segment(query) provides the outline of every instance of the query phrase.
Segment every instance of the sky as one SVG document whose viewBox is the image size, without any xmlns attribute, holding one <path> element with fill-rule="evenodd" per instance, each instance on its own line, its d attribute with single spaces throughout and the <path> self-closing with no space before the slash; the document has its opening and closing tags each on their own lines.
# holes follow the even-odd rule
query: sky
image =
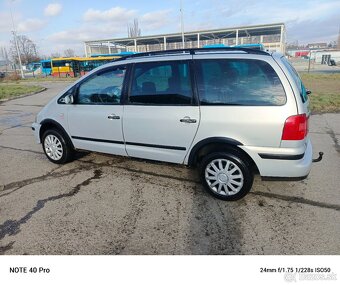
<svg viewBox="0 0 340 285">
<path fill-rule="evenodd" d="M 127 25 L 137 18 L 143 35 L 180 32 L 180 0 L 127 0 L 123 1 L 109 0 L 61 0 L 57 1 L 41 0 L 0 0 L 0 46 L 8 47 L 13 28 L 11 19 L 10 6 L 12 8 L 14 23 L 14 29 L 20 34 L 26 35 L 36 43 L 40 54 L 47 56 L 58 51 L 62 55 L 64 50 L 69 48 L 74 49 L 78 55 L 84 54 L 84 41 L 127 36 Z M 183 0 L 184 30 L 188 31 L 215 28 L 228 28 L 246 25 L 266 24 L 284 22 L 287 29 L 287 42 L 297 41 L 301 44 L 316 42 L 328 42 L 337 40 L 340 24 L 340 0 L 334 0 L 261 0 L 256 1 L 252 0 Z"/>
</svg>

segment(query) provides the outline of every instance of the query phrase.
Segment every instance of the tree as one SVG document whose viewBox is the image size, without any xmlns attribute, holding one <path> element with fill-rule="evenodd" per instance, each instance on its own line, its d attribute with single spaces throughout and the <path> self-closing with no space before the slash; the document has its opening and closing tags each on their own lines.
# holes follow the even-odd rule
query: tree
<svg viewBox="0 0 340 285">
<path fill-rule="evenodd" d="M 74 57 L 75 55 L 75 51 L 72 49 L 68 49 L 64 50 L 64 53 L 65 57 Z"/>
<path fill-rule="evenodd" d="M 50 58 L 57 58 L 61 57 L 61 54 L 58 52 L 53 52 L 55 53 L 51 53 Z"/>
<path fill-rule="evenodd" d="M 6 64 L 10 63 L 9 62 L 8 54 L 7 51 L 6 47 L 2 46 L 4 47 L 0 47 L 0 58 L 4 60 L 5 60 Z"/>
<path fill-rule="evenodd" d="M 27 65 L 29 63 L 39 61 L 40 59 L 37 52 L 37 48 L 35 43 L 26 36 L 24 35 L 17 35 L 16 37 L 19 51 L 21 59 L 23 65 Z M 14 38 L 10 41 L 10 54 L 14 62 L 17 63 L 19 62 L 18 58 L 18 54 Z"/>
<path fill-rule="evenodd" d="M 128 24 L 128 37 L 131 38 L 135 38 L 141 36 L 141 29 L 139 27 L 138 19 L 135 18 L 133 24 Z"/>
<path fill-rule="evenodd" d="M 337 42 L 336 41 L 332 41 L 328 43 L 328 47 L 331 48 L 336 48 L 337 46 Z"/>
</svg>

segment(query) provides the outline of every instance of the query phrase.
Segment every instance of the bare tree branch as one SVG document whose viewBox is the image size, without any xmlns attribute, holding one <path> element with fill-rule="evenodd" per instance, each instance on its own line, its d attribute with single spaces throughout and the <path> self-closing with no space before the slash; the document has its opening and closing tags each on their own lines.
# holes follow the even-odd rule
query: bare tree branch
<svg viewBox="0 0 340 285">
<path fill-rule="evenodd" d="M 61 56 L 62 55 L 58 52 L 54 52 L 56 53 L 51 53 L 50 58 L 60 58 Z"/>
<path fill-rule="evenodd" d="M 68 49 L 64 50 L 64 53 L 65 57 L 74 57 L 75 55 L 75 51 L 72 49 Z"/>
<path fill-rule="evenodd" d="M 39 61 L 40 57 L 38 56 L 36 44 L 26 36 L 24 35 L 17 35 L 17 41 L 20 55 L 21 59 L 23 65 L 26 65 L 31 62 Z M 14 37 L 10 42 L 10 53 L 11 57 L 15 63 L 19 63 Z"/>
<path fill-rule="evenodd" d="M 139 27 L 138 19 L 135 18 L 133 24 L 128 24 L 128 36 L 129 38 L 133 38 L 141 36 L 141 29 Z"/>
</svg>

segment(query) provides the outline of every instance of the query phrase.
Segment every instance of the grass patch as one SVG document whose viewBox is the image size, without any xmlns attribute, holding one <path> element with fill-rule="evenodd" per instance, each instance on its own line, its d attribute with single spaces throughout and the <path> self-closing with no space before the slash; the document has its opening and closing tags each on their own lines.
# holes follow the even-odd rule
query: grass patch
<svg viewBox="0 0 340 285">
<path fill-rule="evenodd" d="M 29 83 L 33 83 L 38 82 L 36 83 L 45 82 L 73 82 L 80 78 L 78 77 L 75 78 L 71 77 L 54 77 L 50 76 L 46 77 L 26 77 L 25 79 L 21 79 L 19 76 L 17 77 L 8 76 L 1 80 L 0 83 L 25 83 L 25 82 Z"/>
<path fill-rule="evenodd" d="M 62 81 L 72 82 L 80 78 L 78 77 L 75 78 L 71 77 L 55 77 L 49 76 L 47 77 L 33 77 L 22 79 L 19 81 L 24 83 L 25 82 L 60 82 L 58 81 L 64 82 Z"/>
<path fill-rule="evenodd" d="M 311 96 L 310 96 L 312 112 L 316 113 L 335 112 L 340 112 L 340 73 L 328 74 L 321 74 L 315 73 L 311 74 L 305 73 L 300 73 L 301 77 L 307 89 L 311 90 L 312 92 Z"/>
<path fill-rule="evenodd" d="M 1 83 L 0 84 L 0 100 L 2 99 L 6 99 L 22 95 L 30 94 L 31 93 L 40 91 L 44 89 L 43 87 L 34 85 L 15 84 Z"/>
</svg>

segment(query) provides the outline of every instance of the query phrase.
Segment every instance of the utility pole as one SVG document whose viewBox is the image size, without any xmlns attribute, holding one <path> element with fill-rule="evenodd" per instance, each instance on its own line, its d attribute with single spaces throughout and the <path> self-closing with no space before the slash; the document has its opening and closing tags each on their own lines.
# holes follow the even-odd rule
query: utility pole
<svg viewBox="0 0 340 285">
<path fill-rule="evenodd" d="M 182 48 L 184 49 L 185 47 L 184 32 L 183 14 L 183 9 L 182 0 L 180 0 L 180 11 L 181 23 L 181 27 L 182 43 Z"/>
<path fill-rule="evenodd" d="M 13 31 L 12 31 L 14 38 L 16 49 L 18 57 L 20 68 L 22 80 L 23 79 L 25 78 L 22 65 L 20 53 L 18 44 L 17 39 L 15 27 L 14 22 L 12 10 L 12 4 L 13 0 L 10 3 L 10 11 L 12 23 Z"/>
<path fill-rule="evenodd" d="M 339 24 L 339 29 L 337 43 L 337 48 L 340 49 L 340 26 Z"/>
</svg>

